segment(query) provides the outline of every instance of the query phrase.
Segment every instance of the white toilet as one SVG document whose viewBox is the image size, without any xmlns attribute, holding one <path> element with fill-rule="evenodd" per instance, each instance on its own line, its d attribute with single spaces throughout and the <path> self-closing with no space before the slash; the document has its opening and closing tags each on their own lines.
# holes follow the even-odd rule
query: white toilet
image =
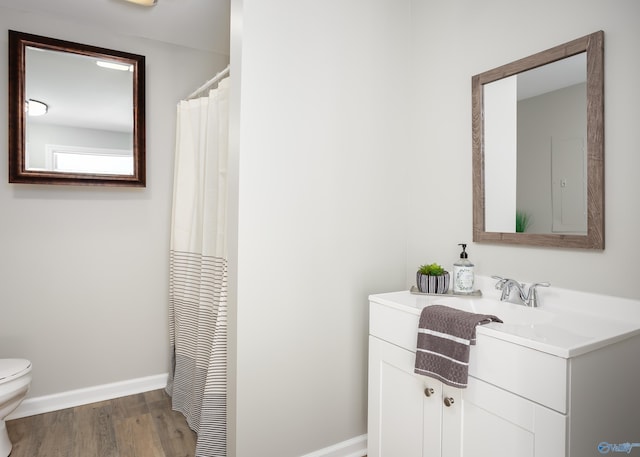
<svg viewBox="0 0 640 457">
<path fill-rule="evenodd" d="M 0 457 L 6 457 L 10 454 L 12 446 L 6 429 L 5 420 L 8 415 L 15 410 L 25 397 L 31 382 L 31 374 L 32 366 L 30 361 L 25 359 L 0 359 Z"/>
</svg>

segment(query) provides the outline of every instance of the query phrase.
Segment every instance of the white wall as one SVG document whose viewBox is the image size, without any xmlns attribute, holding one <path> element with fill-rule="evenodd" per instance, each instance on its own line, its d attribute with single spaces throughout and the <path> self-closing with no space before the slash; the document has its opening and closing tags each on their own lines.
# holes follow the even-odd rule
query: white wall
<svg viewBox="0 0 640 457">
<path fill-rule="evenodd" d="M 517 76 L 512 76 L 483 85 L 484 160 L 485 174 L 485 230 L 489 232 L 515 232 L 516 197 L 518 161 L 517 136 L 518 115 L 517 106 Z"/>
<path fill-rule="evenodd" d="M 411 286 L 418 264 L 436 261 L 451 266 L 458 254 L 457 243 L 466 242 L 480 274 L 504 274 L 526 281 L 550 280 L 555 286 L 634 297 L 633 275 L 620 268 L 629 260 L 627 245 L 633 241 L 640 215 L 632 200 L 640 190 L 633 177 L 640 161 L 632 120 L 639 118 L 638 89 L 631 76 L 640 70 L 635 51 L 640 36 L 635 23 L 639 10 L 635 2 L 582 1 L 527 3 L 504 0 L 436 2 L 430 0 L 330 2 L 236 0 L 232 2 L 232 71 L 238 105 L 231 119 L 235 134 L 232 162 L 237 206 L 231 210 L 238 229 L 231 260 L 230 423 L 229 455 L 298 456 L 366 432 L 366 295 Z M 600 29 L 606 30 L 607 250 L 599 252 L 472 244 L 471 139 L 471 76 Z M 596 270 L 603 280 L 591 279 Z"/>
<path fill-rule="evenodd" d="M 410 208 L 417 208 L 421 201 L 417 195 L 427 187 L 447 194 L 448 198 L 435 200 L 428 211 L 411 211 L 408 223 L 410 227 L 406 283 L 412 284 L 415 269 L 422 263 L 436 261 L 451 265 L 457 257 L 457 243 L 469 242 L 470 259 L 476 263 L 477 273 L 487 275 L 497 274 L 516 278 L 522 281 L 549 281 L 555 286 L 640 299 L 637 270 L 633 265 L 640 252 L 637 235 L 640 224 L 640 206 L 636 203 L 640 190 L 640 181 L 637 176 L 640 169 L 640 138 L 637 133 L 637 121 L 640 117 L 640 88 L 635 77 L 640 71 L 640 62 L 638 58 L 640 3 L 633 0 L 580 0 L 528 2 L 507 0 L 438 2 L 430 0 L 413 0 L 412 51 L 414 85 L 412 118 L 414 122 L 411 162 Z M 605 37 L 605 251 L 597 251 L 522 247 L 472 243 L 471 132 L 471 76 L 593 32 L 603 29 Z"/>
<path fill-rule="evenodd" d="M 7 28 L 145 55 L 147 67 L 147 188 L 129 189 L 8 184 L 6 154 L 0 166 L 0 357 L 25 357 L 33 361 L 32 397 L 168 372 L 167 310 L 168 306 L 168 250 L 176 103 L 227 64 L 226 56 L 157 41 L 116 34 L 112 30 L 76 21 L 66 21 L 59 15 L 36 14 L 0 7 L 0 87 L 7 87 Z M 7 110 L 0 111 L 0 144 L 7 145 Z M 7 90 L 0 90 L 0 106 L 7 106 Z"/>
<path fill-rule="evenodd" d="M 231 378 L 230 456 L 297 457 L 366 433 L 366 415 L 368 294 L 404 287 L 405 271 L 407 144 L 407 87 L 410 2 L 394 0 L 315 1 L 285 0 L 232 1 L 232 84 L 240 84 L 241 110 L 235 113 L 239 144 L 232 151 L 237 183 L 237 240 L 231 257 L 231 271 L 238 283 L 232 286 L 230 307 L 238 309 L 230 316 L 232 365 Z"/>
</svg>

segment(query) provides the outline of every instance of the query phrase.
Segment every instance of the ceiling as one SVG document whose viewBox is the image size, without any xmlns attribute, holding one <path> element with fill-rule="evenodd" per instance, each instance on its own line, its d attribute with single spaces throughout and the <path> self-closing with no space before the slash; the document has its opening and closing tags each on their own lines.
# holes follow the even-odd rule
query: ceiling
<svg viewBox="0 0 640 457">
<path fill-rule="evenodd" d="M 586 51 L 576 55 L 564 58 L 548 64 L 518 74 L 518 100 L 525 99 L 567 87 L 586 82 L 587 72 Z"/>
<path fill-rule="evenodd" d="M 55 17 L 69 21 L 106 28 L 120 35 L 145 38 L 229 56 L 229 38 L 230 0 L 159 0 L 154 7 L 146 7 L 119 0 L 0 0 L 0 6 L 26 12 Z M 41 118 L 29 117 L 29 122 L 71 126 L 116 131 L 131 131 L 132 102 L 131 97 L 132 74 L 99 69 L 94 62 L 88 63 L 76 58 L 62 58 L 58 52 L 55 56 L 40 52 L 30 60 L 27 78 L 27 96 L 49 104 L 49 113 Z M 102 108 L 98 110 L 87 108 L 94 105 Z M 44 65 L 45 71 L 37 70 Z M 113 79 L 125 77 L 123 81 Z M 110 78 L 108 82 L 102 79 L 106 77 Z M 91 82 L 81 84 L 77 81 Z"/>
<path fill-rule="evenodd" d="M 153 7 L 146 7 L 119 0 L 1 0 L 1 6 L 18 10 L 55 16 L 63 19 L 86 24 L 92 24 L 109 29 L 119 34 L 146 38 L 213 52 L 229 56 L 229 38 L 230 0 L 161 0 Z"/>
<path fill-rule="evenodd" d="M 103 61 L 107 59 L 70 53 L 39 49 L 28 45 L 25 54 L 26 65 L 25 76 L 25 98 L 41 101 L 48 105 L 48 113 L 43 116 L 27 116 L 28 124 L 45 124 L 56 126 L 78 127 L 116 132 L 125 132 L 131 134 L 133 130 L 133 93 L 134 73 L 129 71 L 120 71 L 98 66 L 96 61 Z"/>
</svg>

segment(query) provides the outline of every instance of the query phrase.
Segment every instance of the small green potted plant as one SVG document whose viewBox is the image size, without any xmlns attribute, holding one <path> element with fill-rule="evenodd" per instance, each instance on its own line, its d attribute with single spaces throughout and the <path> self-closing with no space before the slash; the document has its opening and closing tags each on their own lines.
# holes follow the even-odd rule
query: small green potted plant
<svg viewBox="0 0 640 457">
<path fill-rule="evenodd" d="M 418 290 L 423 293 L 438 294 L 443 294 L 448 292 L 449 288 L 450 277 L 449 272 L 445 270 L 442 266 L 436 263 L 422 265 L 418 270 L 416 276 Z"/>
</svg>

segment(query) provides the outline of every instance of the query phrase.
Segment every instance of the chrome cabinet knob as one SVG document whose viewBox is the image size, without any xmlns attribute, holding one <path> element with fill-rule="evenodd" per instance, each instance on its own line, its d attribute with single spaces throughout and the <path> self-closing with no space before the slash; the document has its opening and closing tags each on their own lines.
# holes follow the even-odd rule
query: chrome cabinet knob
<svg viewBox="0 0 640 457">
<path fill-rule="evenodd" d="M 434 393 L 434 389 L 432 388 L 427 387 L 424 391 L 425 396 L 428 397 L 432 396 Z"/>
<path fill-rule="evenodd" d="M 454 403 L 454 398 L 450 397 L 446 397 L 445 396 L 444 401 L 445 406 L 449 407 L 453 405 Z"/>
</svg>

